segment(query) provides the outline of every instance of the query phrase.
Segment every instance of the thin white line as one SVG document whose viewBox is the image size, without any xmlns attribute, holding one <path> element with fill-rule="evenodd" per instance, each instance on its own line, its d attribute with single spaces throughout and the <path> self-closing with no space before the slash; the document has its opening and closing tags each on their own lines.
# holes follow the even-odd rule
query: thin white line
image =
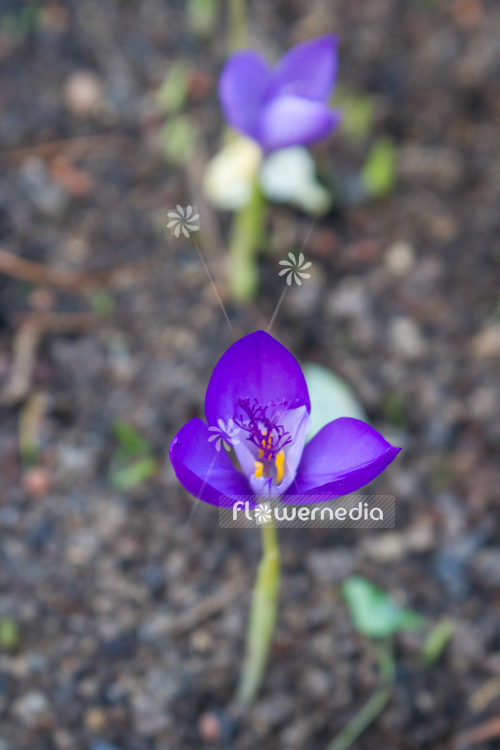
<svg viewBox="0 0 500 750">
<path fill-rule="evenodd" d="M 193 238 L 193 242 L 196 248 L 201 261 L 205 271 L 210 281 L 213 290 L 215 294 L 226 321 L 235 339 L 236 335 L 225 308 L 223 304 L 219 294 L 208 267 L 203 256 L 201 249 L 197 240 Z"/>
<path fill-rule="evenodd" d="M 268 334 L 269 333 L 274 323 L 278 313 L 284 300 L 286 293 L 288 289 L 288 286 L 285 286 L 274 312 L 270 322 L 266 330 Z M 302 253 L 303 253 L 310 238 L 313 230 L 317 222 L 318 216 L 315 216 L 308 230 L 300 251 Z"/>
<path fill-rule="evenodd" d="M 267 333 L 269 333 L 273 325 L 284 299 L 289 287 L 285 286 L 279 300 L 272 317 L 270 322 L 266 330 Z"/>
<path fill-rule="evenodd" d="M 201 499 L 196 498 L 187 521 L 181 533 L 180 537 L 180 541 L 182 541 L 189 526 L 194 516 L 196 510 Z M 215 454 L 212 460 L 207 472 L 200 490 L 199 494 L 202 495 L 204 489 L 207 483 L 207 481 L 214 464 L 218 454 Z"/>
<path fill-rule="evenodd" d="M 301 248 L 301 252 L 303 252 L 304 251 L 307 244 L 318 219 L 318 216 L 315 216 L 315 217 L 311 223 L 311 224 L 307 233 L 305 239 Z"/>
</svg>

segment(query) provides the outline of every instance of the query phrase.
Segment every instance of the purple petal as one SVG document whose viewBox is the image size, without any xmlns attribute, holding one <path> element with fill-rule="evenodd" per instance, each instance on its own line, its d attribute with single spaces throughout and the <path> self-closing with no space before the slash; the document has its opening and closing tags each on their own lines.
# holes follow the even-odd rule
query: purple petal
<svg viewBox="0 0 500 750">
<path fill-rule="evenodd" d="M 305 41 L 295 46 L 280 59 L 272 72 L 268 89 L 266 93 L 266 100 L 283 95 L 291 95 L 316 100 L 326 100 L 334 86 L 338 68 L 337 39 L 334 35 L 326 35 Z"/>
<path fill-rule="evenodd" d="M 187 491 L 199 499 L 216 506 L 227 503 L 227 498 L 235 498 L 251 494 L 247 480 L 233 465 L 229 456 L 223 449 L 218 453 L 214 444 L 209 442 L 210 432 L 202 420 L 196 418 L 191 420 L 177 433 L 170 447 L 170 456 L 174 470 L 178 479 Z"/>
<path fill-rule="evenodd" d="M 221 74 L 219 81 L 219 97 L 225 118 L 231 126 L 257 140 L 259 135 L 259 120 L 265 93 L 269 83 L 270 69 L 266 60 L 257 52 L 246 50 L 234 53 L 228 60 Z"/>
<path fill-rule="evenodd" d="M 322 138 L 329 134 L 340 122 L 340 112 L 330 109 L 325 103 L 293 96 L 282 96 L 270 102 L 264 109 L 261 116 L 259 141 L 264 150 L 268 152 L 288 147 L 294 145 L 304 145 Z"/>
<path fill-rule="evenodd" d="M 216 425 L 217 419 L 233 417 L 238 399 L 256 399 L 262 406 L 273 402 L 287 400 L 290 408 L 297 408 L 304 405 L 310 413 L 310 402 L 305 378 L 299 365 L 291 353 L 276 340 L 264 331 L 258 331 L 244 337 L 233 344 L 220 359 L 214 370 L 208 386 L 205 401 L 205 409 L 208 425 Z"/>
<path fill-rule="evenodd" d="M 297 475 L 296 481 L 290 489 L 288 494 L 315 494 L 344 495 L 354 492 L 374 479 L 392 462 L 401 449 L 392 446 L 374 428 L 359 420 L 348 417 L 342 417 L 324 426 L 305 447 Z"/>
</svg>

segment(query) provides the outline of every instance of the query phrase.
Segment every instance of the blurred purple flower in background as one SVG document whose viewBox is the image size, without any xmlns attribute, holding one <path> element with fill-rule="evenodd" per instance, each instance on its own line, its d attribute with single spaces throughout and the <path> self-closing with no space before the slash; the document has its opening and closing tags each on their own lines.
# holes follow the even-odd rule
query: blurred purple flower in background
<svg viewBox="0 0 500 750">
<path fill-rule="evenodd" d="M 205 402 L 206 417 L 209 425 L 217 425 L 219 420 L 232 421 L 240 428 L 239 442 L 232 445 L 239 470 L 226 452 L 216 452 L 209 427 L 200 418 L 191 419 L 177 434 L 170 447 L 170 455 L 177 477 L 187 491 L 202 500 L 213 505 L 229 504 L 245 495 L 282 496 L 284 502 L 317 502 L 313 495 L 337 496 L 352 493 L 378 476 L 401 450 L 392 446 L 375 430 L 363 421 L 347 417 L 338 418 L 326 425 L 305 445 L 305 441 L 310 425 L 310 402 L 306 382 L 300 366 L 290 352 L 264 331 L 257 331 L 239 340 L 228 349 L 216 365 L 208 386 Z"/>
<path fill-rule="evenodd" d="M 265 153 L 296 145 L 304 145 L 325 137 L 340 123 L 340 113 L 329 108 L 327 102 L 335 83 L 337 70 L 337 47 L 336 36 L 325 35 L 298 44 L 282 57 L 272 69 L 265 58 L 253 50 L 238 51 L 231 56 L 222 72 L 219 84 L 219 96 L 226 120 L 233 127 L 258 142 Z"/>
</svg>

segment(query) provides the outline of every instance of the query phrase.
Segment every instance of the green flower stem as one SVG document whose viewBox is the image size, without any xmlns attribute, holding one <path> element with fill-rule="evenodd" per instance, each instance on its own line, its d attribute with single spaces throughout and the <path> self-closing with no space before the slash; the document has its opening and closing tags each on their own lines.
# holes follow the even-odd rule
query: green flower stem
<svg viewBox="0 0 500 750">
<path fill-rule="evenodd" d="M 252 190 L 252 194 L 248 203 L 235 214 L 229 246 L 229 257 L 228 280 L 229 289 L 234 300 L 238 302 L 248 302 L 253 298 L 257 287 L 258 276 L 255 256 L 262 239 L 267 206 L 265 198 L 257 182 L 255 182 Z"/>
<path fill-rule="evenodd" d="M 244 47 L 246 40 L 246 0 L 229 0 L 229 42 L 230 52 L 233 52 Z"/>
<path fill-rule="evenodd" d="M 379 669 L 379 686 L 365 705 L 351 720 L 326 750 L 347 750 L 376 717 L 380 714 L 392 695 L 395 682 L 395 665 L 390 644 L 384 643 L 376 643 L 374 647 Z"/>
<path fill-rule="evenodd" d="M 246 654 L 237 695 L 237 700 L 244 705 L 250 704 L 255 698 L 259 690 L 264 675 L 277 618 L 280 581 L 280 562 L 277 532 L 273 525 L 267 524 L 261 528 L 263 553 L 259 567 L 251 605 L 247 638 Z"/>
</svg>

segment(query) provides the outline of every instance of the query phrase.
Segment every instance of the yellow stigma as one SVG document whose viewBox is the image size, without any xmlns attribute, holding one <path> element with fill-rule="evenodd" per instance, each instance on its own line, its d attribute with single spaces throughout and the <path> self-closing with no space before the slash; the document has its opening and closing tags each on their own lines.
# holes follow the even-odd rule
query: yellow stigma
<svg viewBox="0 0 500 750">
<path fill-rule="evenodd" d="M 276 482 L 279 486 L 283 480 L 284 475 L 285 471 L 285 455 L 282 449 L 276 456 L 275 460 L 276 472 L 277 470 L 276 478 Z"/>
<path fill-rule="evenodd" d="M 260 479 L 263 475 L 264 468 L 264 464 L 262 462 L 258 461 L 256 462 L 255 463 L 255 477 Z"/>
</svg>

